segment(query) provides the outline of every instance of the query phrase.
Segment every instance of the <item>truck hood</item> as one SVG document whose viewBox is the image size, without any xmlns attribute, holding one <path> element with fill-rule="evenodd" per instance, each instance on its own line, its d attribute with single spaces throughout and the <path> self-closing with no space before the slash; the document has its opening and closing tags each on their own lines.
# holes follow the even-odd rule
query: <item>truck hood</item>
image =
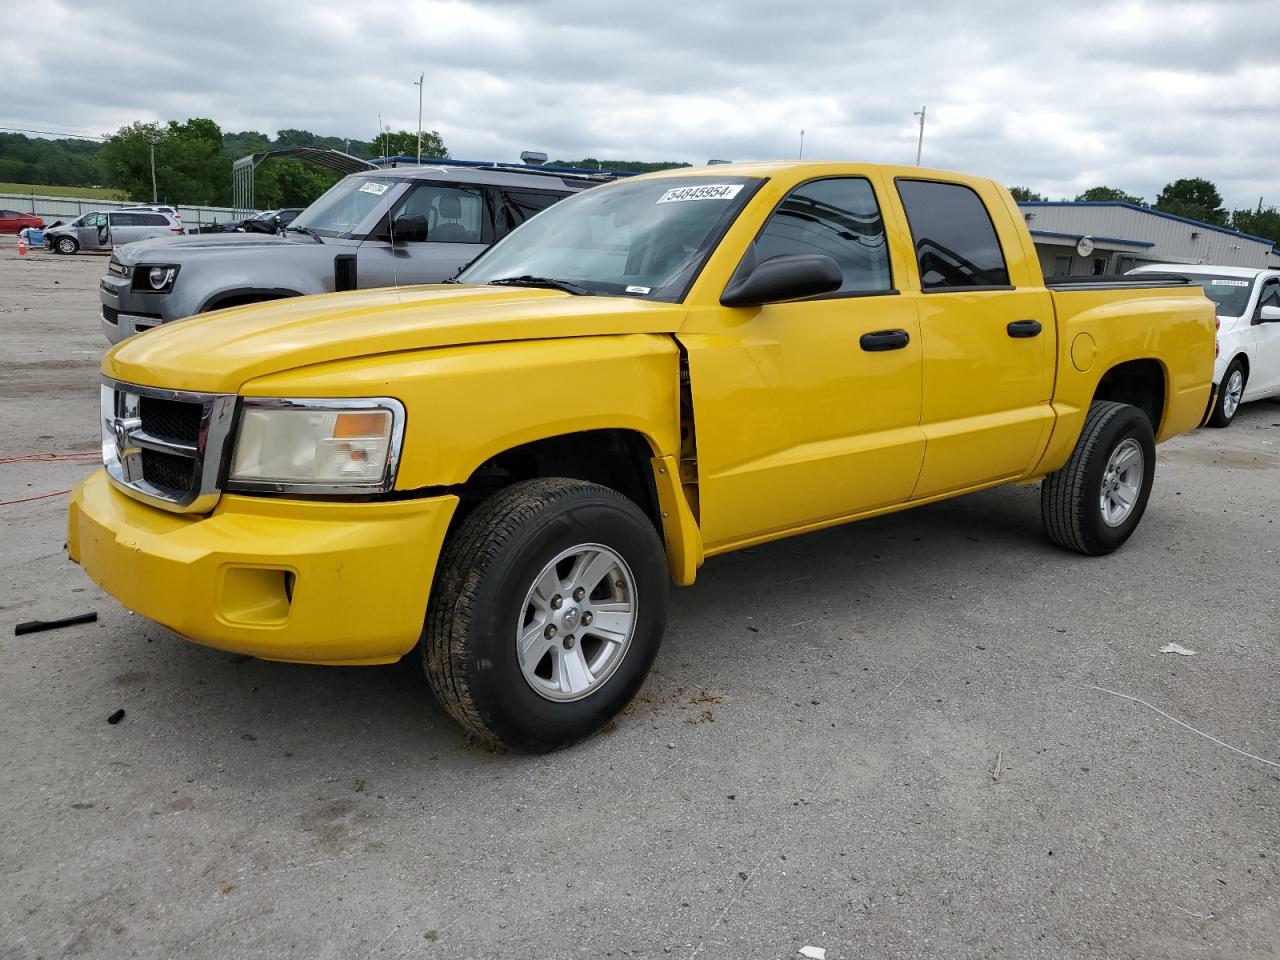
<svg viewBox="0 0 1280 960">
<path fill-rule="evenodd" d="M 156 238 L 132 242 L 121 247 L 113 254 L 118 261 L 128 266 L 144 263 L 183 263 L 192 250 L 196 256 L 204 257 L 218 251 L 230 253 L 251 249 L 313 248 L 318 245 L 312 238 L 301 234 L 279 235 L 243 233 L 224 233 L 220 234 L 198 234 Z"/>
<path fill-rule="evenodd" d="M 233 394 L 251 379 L 300 367 L 351 358 L 456 345 L 571 337 L 676 332 L 687 312 L 681 305 L 610 296 L 575 296 L 555 290 L 513 287 L 436 285 L 395 289 L 389 288 L 288 299 L 208 313 L 161 326 L 125 341 L 107 353 L 101 367 L 105 376 L 128 383 L 170 389 Z"/>
</svg>

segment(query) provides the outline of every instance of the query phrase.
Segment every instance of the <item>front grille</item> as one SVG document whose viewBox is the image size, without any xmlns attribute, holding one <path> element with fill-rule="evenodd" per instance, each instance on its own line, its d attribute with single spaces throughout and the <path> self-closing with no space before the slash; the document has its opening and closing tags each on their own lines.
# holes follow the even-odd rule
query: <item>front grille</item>
<svg viewBox="0 0 1280 960">
<path fill-rule="evenodd" d="M 143 479 L 162 491 L 173 491 L 179 494 L 188 494 L 194 488 L 196 460 L 185 456 L 161 452 L 143 448 L 141 454 Z"/>
<path fill-rule="evenodd" d="M 198 441 L 203 409 L 201 404 L 145 396 L 140 397 L 140 417 L 142 430 L 153 437 L 195 447 Z"/>
<path fill-rule="evenodd" d="M 119 319 L 119 311 L 115 308 L 103 304 L 102 309 L 103 316 L 106 321 L 114 325 L 118 325 Z"/>
<path fill-rule="evenodd" d="M 212 509 L 220 495 L 220 474 L 229 441 L 236 397 L 223 394 L 201 394 L 106 382 L 102 388 L 103 457 L 107 473 L 121 490 L 137 499 L 175 512 L 203 512 Z"/>
</svg>

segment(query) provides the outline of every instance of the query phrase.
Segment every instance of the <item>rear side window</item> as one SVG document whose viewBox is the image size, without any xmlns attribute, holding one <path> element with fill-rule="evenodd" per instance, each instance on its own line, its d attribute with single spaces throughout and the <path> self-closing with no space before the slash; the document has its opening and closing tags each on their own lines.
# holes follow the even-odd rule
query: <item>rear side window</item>
<svg viewBox="0 0 1280 960">
<path fill-rule="evenodd" d="M 118 227 L 135 226 L 140 225 L 141 215 L 126 213 L 114 213 L 110 215 L 112 225 Z"/>
<path fill-rule="evenodd" d="M 1009 286 L 1007 266 L 989 214 L 978 195 L 971 188 L 958 184 L 905 179 L 898 179 L 897 186 L 909 223 L 924 290 L 944 290 L 976 287 Z"/>
<path fill-rule="evenodd" d="M 137 216 L 140 225 L 151 226 L 168 226 L 168 221 L 163 214 L 141 214 Z"/>
<path fill-rule="evenodd" d="M 500 191 L 502 215 L 502 222 L 506 230 L 511 230 L 533 216 L 557 202 L 568 194 L 558 193 L 548 193 L 512 190 Z"/>
<path fill-rule="evenodd" d="M 774 211 L 756 241 L 756 252 L 760 261 L 781 255 L 820 254 L 830 257 L 841 267 L 843 280 L 839 293 L 885 292 L 893 289 L 883 220 L 871 184 L 863 178 L 832 178 L 807 183 L 791 191 Z"/>
</svg>

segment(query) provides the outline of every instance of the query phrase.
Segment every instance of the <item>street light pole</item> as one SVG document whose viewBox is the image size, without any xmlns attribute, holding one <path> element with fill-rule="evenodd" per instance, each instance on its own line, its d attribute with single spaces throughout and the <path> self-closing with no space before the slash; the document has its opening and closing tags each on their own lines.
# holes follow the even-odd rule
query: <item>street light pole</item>
<svg viewBox="0 0 1280 960">
<path fill-rule="evenodd" d="M 148 140 L 150 151 L 150 156 L 151 176 L 153 188 L 153 204 L 158 202 L 158 196 L 155 166 L 155 154 L 154 150 L 155 144 L 154 140 Z"/>
<path fill-rule="evenodd" d="M 919 130 L 917 151 L 916 164 L 918 167 L 921 163 L 923 136 L 926 116 L 927 106 L 922 106 L 921 110 L 913 113 L 919 118 Z"/>
<path fill-rule="evenodd" d="M 800 131 L 800 141 L 798 159 L 803 159 L 803 152 L 805 131 L 802 128 Z"/>
<path fill-rule="evenodd" d="M 417 162 L 420 166 L 422 157 L 422 108 L 423 98 L 424 74 L 420 74 L 419 80 L 413 83 L 419 87 L 418 119 L 417 138 Z"/>
</svg>

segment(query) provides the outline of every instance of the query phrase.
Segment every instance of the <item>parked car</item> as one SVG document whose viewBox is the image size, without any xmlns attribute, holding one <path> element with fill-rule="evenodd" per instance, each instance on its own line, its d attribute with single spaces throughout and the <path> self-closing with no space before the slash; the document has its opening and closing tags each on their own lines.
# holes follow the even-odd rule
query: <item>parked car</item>
<svg viewBox="0 0 1280 960">
<path fill-rule="evenodd" d="M 24 228 L 43 228 L 45 224 L 41 217 L 13 210 L 0 210 L 0 234 L 16 234 Z"/>
<path fill-rule="evenodd" d="M 169 214 L 152 211 L 111 210 L 87 213 L 68 224 L 45 230 L 44 245 L 62 254 L 73 254 L 82 250 L 110 250 L 114 247 L 149 239 L 174 237 L 184 234 L 183 226 Z"/>
<path fill-rule="evenodd" d="M 447 286 L 371 290 L 244 307 L 156 329 L 105 354 L 101 397 L 105 467 L 70 496 L 69 556 L 127 607 L 205 645 L 275 660 L 338 664 L 384 664 L 419 650 L 433 692 L 463 727 L 486 741 L 527 750 L 552 750 L 594 732 L 616 715 L 642 685 L 663 636 L 669 584 L 691 585 L 704 557 L 1006 483 L 1039 481 L 1047 537 L 1072 552 L 1098 556 L 1118 549 L 1140 524 L 1155 476 L 1156 443 L 1196 428 L 1207 413 L 1213 369 L 1213 306 L 1186 280 L 1155 275 L 1044 282 L 1027 228 L 1007 190 L 990 180 L 915 167 L 787 162 L 674 170 L 598 187 L 555 204 L 493 246 Z M 403 232 L 483 238 L 483 206 L 432 185 L 391 205 Z M 390 183 L 365 177 L 308 212 L 308 227 L 377 233 Z M 1095 567 L 1101 591 L 1115 567 Z"/>
<path fill-rule="evenodd" d="M 248 232 L 270 234 L 283 232 L 305 208 L 285 208 L 279 210 L 269 211 L 244 221 L 236 229 L 241 232 Z"/>
<path fill-rule="evenodd" d="M 117 252 L 100 284 L 103 332 L 112 344 L 158 324 L 212 310 L 285 297 L 381 286 L 440 282 L 451 277 L 493 242 L 539 211 L 570 194 L 598 184 L 600 179 L 500 168 L 414 167 L 354 174 L 344 178 L 296 217 L 283 234 L 208 234 L 134 245 Z"/>
<path fill-rule="evenodd" d="M 181 223 L 182 217 L 174 206 L 153 204 L 154 205 L 136 205 L 121 209 L 132 210 L 143 210 L 166 213 L 172 217 Z"/>
<path fill-rule="evenodd" d="M 1280 395 L 1280 270 L 1206 265 L 1170 264 L 1149 264 L 1130 271 L 1138 275 L 1154 272 L 1180 275 L 1199 285 L 1215 304 L 1218 322 L 1217 355 L 1214 374 L 1215 394 L 1214 409 L 1208 424 L 1215 427 L 1228 427 L 1243 403 Z"/>
</svg>

